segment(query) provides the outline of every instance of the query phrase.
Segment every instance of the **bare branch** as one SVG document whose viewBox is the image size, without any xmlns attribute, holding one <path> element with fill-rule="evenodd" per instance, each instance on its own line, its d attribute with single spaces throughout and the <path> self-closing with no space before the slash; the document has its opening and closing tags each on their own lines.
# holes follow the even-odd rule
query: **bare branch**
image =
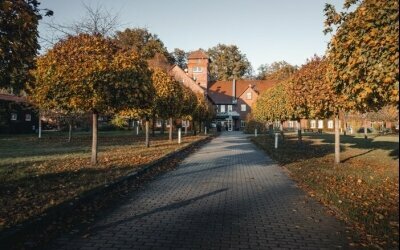
<svg viewBox="0 0 400 250">
<path fill-rule="evenodd" d="M 40 38 L 43 43 L 48 46 L 53 46 L 57 42 L 69 36 L 83 33 L 90 34 L 100 34 L 104 36 L 112 36 L 120 25 L 119 20 L 119 15 L 110 11 L 106 9 L 100 5 L 93 7 L 84 3 L 82 3 L 85 10 L 85 16 L 81 20 L 73 22 L 72 24 L 58 24 L 53 21 L 47 22 L 43 22 L 47 27 L 50 31 L 48 35 Z"/>
</svg>

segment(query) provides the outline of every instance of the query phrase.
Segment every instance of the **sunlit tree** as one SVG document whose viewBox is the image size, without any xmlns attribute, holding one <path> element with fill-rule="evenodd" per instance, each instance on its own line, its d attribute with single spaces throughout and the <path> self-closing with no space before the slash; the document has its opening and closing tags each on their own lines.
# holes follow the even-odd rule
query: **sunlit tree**
<svg viewBox="0 0 400 250">
<path fill-rule="evenodd" d="M 147 106 L 152 98 L 154 91 L 147 63 L 143 60 L 133 51 L 120 51 L 113 42 L 98 35 L 81 34 L 77 36 L 72 36 L 58 43 L 44 55 L 37 58 L 37 69 L 34 73 L 36 80 L 29 87 L 31 97 L 40 108 L 47 109 L 56 109 L 79 112 L 92 112 L 92 164 L 97 163 L 97 126 L 99 114 L 117 111 L 136 107 L 143 108 Z"/>
</svg>

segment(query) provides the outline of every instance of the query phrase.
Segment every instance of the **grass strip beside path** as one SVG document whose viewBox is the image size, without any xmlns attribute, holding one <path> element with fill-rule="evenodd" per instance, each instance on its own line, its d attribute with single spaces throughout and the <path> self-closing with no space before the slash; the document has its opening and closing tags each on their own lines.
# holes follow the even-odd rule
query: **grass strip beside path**
<svg viewBox="0 0 400 250">
<path fill-rule="evenodd" d="M 140 136 L 135 136 L 130 132 L 109 132 L 99 134 L 99 163 L 95 166 L 90 165 L 90 147 L 91 139 L 88 134 L 82 134 L 75 137 L 71 143 L 66 142 L 66 138 L 55 133 L 49 134 L 40 139 L 33 136 L 0 137 L 0 230 L 11 227 L 37 215 L 49 208 L 78 196 L 86 191 L 111 182 L 136 170 L 140 167 L 203 138 L 205 136 L 190 136 L 184 137 L 180 145 L 177 141 L 169 142 L 167 136 L 159 136 L 152 138 L 150 149 L 144 146 L 144 138 Z"/>
<path fill-rule="evenodd" d="M 341 165 L 334 165 L 334 155 L 333 134 L 308 134 L 303 137 L 303 144 L 299 146 L 296 135 L 286 135 L 284 142 L 280 140 L 278 149 L 274 149 L 274 138 L 267 136 L 252 137 L 251 140 L 265 151 L 272 158 L 277 161 L 288 170 L 290 175 L 294 179 L 313 196 L 317 198 L 329 207 L 337 211 L 340 217 L 350 223 L 360 234 L 361 238 L 358 247 L 398 248 L 399 242 L 399 143 L 398 136 L 382 136 L 367 140 L 351 136 L 341 136 L 342 143 L 341 148 Z"/>
</svg>

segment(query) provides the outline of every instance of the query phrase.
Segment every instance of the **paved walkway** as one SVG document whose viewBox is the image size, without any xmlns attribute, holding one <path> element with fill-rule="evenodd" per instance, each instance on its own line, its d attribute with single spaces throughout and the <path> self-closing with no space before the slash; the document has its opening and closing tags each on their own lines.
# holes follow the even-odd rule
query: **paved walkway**
<svg viewBox="0 0 400 250">
<path fill-rule="evenodd" d="M 340 247 L 346 248 L 344 225 L 328 214 L 322 206 L 305 195 L 269 157 L 259 150 L 241 134 L 233 132 L 218 137 L 184 160 L 176 170 L 164 174 L 148 184 L 141 190 L 131 194 L 127 201 L 92 226 L 89 236 L 64 236 L 51 245 L 55 249 L 279 249 L 334 249 Z"/>
</svg>

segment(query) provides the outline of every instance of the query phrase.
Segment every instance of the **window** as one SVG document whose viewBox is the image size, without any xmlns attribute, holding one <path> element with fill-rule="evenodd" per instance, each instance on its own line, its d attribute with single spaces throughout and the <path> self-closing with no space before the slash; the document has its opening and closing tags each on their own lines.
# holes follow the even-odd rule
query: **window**
<svg viewBox="0 0 400 250">
<path fill-rule="evenodd" d="M 17 113 L 11 113 L 11 120 L 16 121 L 17 119 Z"/>
<path fill-rule="evenodd" d="M 31 114 L 25 114 L 25 121 L 31 121 Z"/>
<path fill-rule="evenodd" d="M 294 128 L 294 125 L 293 121 L 288 121 L 288 127 L 290 128 Z"/>
<path fill-rule="evenodd" d="M 246 95 L 246 99 L 251 100 L 252 98 L 252 93 L 251 92 L 247 92 Z"/>
<path fill-rule="evenodd" d="M 333 129 L 334 128 L 334 124 L 332 120 L 329 120 L 327 124 L 327 125 L 329 129 Z"/>
<path fill-rule="evenodd" d="M 232 110 L 232 105 L 228 105 L 228 112 L 232 112 L 233 108 Z"/>
<path fill-rule="evenodd" d="M 245 127 L 246 126 L 246 122 L 242 120 L 241 121 L 241 127 Z"/>
<path fill-rule="evenodd" d="M 226 112 L 225 109 L 225 105 L 220 105 L 220 111 L 221 113 L 225 113 Z"/>
<path fill-rule="evenodd" d="M 310 128 L 313 128 L 311 129 L 316 128 L 316 121 L 315 120 L 311 120 L 310 123 Z"/>
<path fill-rule="evenodd" d="M 246 111 L 246 104 L 241 104 L 241 111 Z"/>
<path fill-rule="evenodd" d="M 161 127 L 162 125 L 162 121 L 161 120 L 157 120 L 156 123 L 156 127 Z"/>
<path fill-rule="evenodd" d="M 194 73 L 198 73 L 202 72 L 202 68 L 197 66 L 195 66 L 194 68 L 193 66 L 193 71 Z"/>
<path fill-rule="evenodd" d="M 318 120 L 318 128 L 321 129 L 324 127 L 323 122 L 323 120 Z"/>
</svg>

